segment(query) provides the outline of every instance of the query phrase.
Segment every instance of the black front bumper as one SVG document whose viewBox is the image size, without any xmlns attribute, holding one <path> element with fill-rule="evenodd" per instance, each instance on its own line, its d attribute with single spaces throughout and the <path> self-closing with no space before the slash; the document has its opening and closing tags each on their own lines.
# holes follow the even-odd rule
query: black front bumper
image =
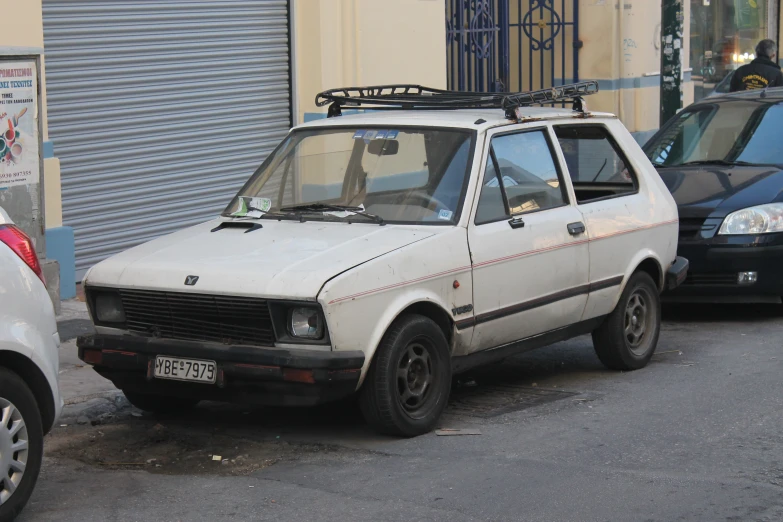
<svg viewBox="0 0 783 522">
<path fill-rule="evenodd" d="M 730 236 L 718 236 L 688 241 L 680 241 L 678 254 L 689 259 L 690 265 L 687 279 L 671 294 L 679 296 L 783 296 L 783 234 L 768 234 L 764 235 Z M 741 272 L 757 272 L 757 282 L 750 284 L 739 284 L 737 275 Z"/>
<path fill-rule="evenodd" d="M 94 367 L 97 372 L 114 383 L 120 389 L 142 393 L 197 398 L 208 400 L 282 406 L 307 406 L 339 399 L 353 393 L 357 387 L 365 357 L 360 351 L 341 352 L 337 351 L 275 349 L 241 345 L 226 345 L 217 343 L 163 339 L 124 335 L 96 335 L 78 337 L 77 343 L 79 358 Z M 157 354 L 215 361 L 217 365 L 217 382 L 213 384 L 196 383 L 153 378 L 154 361 Z"/>
</svg>

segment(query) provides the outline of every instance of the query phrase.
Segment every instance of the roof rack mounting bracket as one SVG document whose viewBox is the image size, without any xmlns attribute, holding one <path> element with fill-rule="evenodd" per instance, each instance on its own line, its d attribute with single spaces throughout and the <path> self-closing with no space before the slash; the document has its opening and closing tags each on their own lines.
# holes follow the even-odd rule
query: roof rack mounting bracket
<svg viewBox="0 0 783 522">
<path fill-rule="evenodd" d="M 342 115 L 341 107 L 339 103 L 338 102 L 334 102 L 328 107 L 327 114 L 327 118 L 338 117 Z"/>
<path fill-rule="evenodd" d="M 579 112 L 583 114 L 586 112 L 586 104 L 584 99 L 580 96 L 576 96 L 573 100 L 573 109 L 575 112 Z"/>
</svg>

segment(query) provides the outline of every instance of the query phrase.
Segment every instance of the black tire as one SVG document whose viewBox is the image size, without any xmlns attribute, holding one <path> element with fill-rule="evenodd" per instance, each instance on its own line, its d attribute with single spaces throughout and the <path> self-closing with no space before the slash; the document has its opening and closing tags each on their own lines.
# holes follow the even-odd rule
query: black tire
<svg viewBox="0 0 783 522">
<path fill-rule="evenodd" d="M 621 371 L 637 370 L 647 365 L 656 348 L 660 332 L 661 316 L 659 289 L 648 273 L 638 272 L 631 276 L 614 310 L 592 334 L 595 352 L 603 364 L 609 369 Z"/>
<path fill-rule="evenodd" d="M 182 412 L 194 408 L 200 401 L 199 399 L 151 394 L 145 394 L 123 390 L 124 395 L 133 406 L 141 410 L 152 413 L 161 414 L 169 414 Z"/>
<path fill-rule="evenodd" d="M 434 428 L 447 404 L 451 386 L 451 364 L 449 347 L 442 330 L 430 319 L 417 315 L 406 315 L 395 321 L 383 337 L 359 394 L 359 404 L 364 417 L 369 424 L 380 433 L 398 436 L 411 437 L 427 433 Z"/>
<path fill-rule="evenodd" d="M 0 455 L 0 466 L 2 470 L 0 478 L 0 522 L 11 522 L 21 512 L 31 496 L 40 471 L 43 454 L 43 430 L 40 410 L 33 394 L 25 382 L 15 373 L 0 366 L 0 422 L 7 413 L 11 412 L 6 425 L 0 425 L 0 430 L 8 430 L 8 442 L 18 444 L 22 438 L 27 438 L 27 453 L 3 451 L 4 441 L 0 440 Z M 24 462 L 24 471 L 18 479 L 19 470 L 10 465 L 10 461 L 4 461 L 4 456 L 10 456 L 14 462 Z M 11 437 L 9 426 L 24 427 Z M 14 490 L 6 500 L 1 499 L 9 493 L 11 480 L 16 484 Z M 11 404 L 15 411 L 13 414 L 7 404 Z M 0 433 L 0 439 L 4 436 Z M 13 476 L 8 475 L 9 471 Z"/>
</svg>

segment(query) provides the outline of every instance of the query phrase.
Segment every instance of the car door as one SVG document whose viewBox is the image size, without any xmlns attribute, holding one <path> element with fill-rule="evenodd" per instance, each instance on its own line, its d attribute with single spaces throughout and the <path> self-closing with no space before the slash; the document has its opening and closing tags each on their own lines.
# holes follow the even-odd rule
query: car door
<svg viewBox="0 0 783 522">
<path fill-rule="evenodd" d="M 591 290 L 583 319 L 586 320 L 610 313 L 617 302 L 623 279 L 635 256 L 649 246 L 658 245 L 660 226 L 668 223 L 656 223 L 655 201 L 637 175 L 638 166 L 631 163 L 609 127 L 615 122 L 598 123 L 554 125 L 553 129 L 562 152 L 578 208 L 583 213 L 589 239 L 590 277 Z"/>
<path fill-rule="evenodd" d="M 468 235 L 473 267 L 474 309 L 472 351 L 489 349 L 572 324 L 580 320 L 586 302 L 588 289 L 588 245 L 580 213 L 570 202 L 567 188 L 547 127 L 509 131 L 505 128 L 489 132 L 483 160 L 484 170 L 474 203 Z"/>
</svg>

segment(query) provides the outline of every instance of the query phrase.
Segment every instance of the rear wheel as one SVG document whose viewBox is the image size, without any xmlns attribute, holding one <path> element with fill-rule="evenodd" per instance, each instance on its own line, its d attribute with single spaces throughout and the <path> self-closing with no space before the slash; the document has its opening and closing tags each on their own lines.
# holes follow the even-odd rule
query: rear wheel
<svg viewBox="0 0 783 522">
<path fill-rule="evenodd" d="M 124 395 L 133 406 L 146 412 L 164 414 L 177 413 L 194 408 L 201 400 L 193 398 L 185 398 L 152 394 L 145 394 L 123 390 Z"/>
<path fill-rule="evenodd" d="M 409 437 L 427 433 L 433 429 L 447 404 L 451 386 L 451 364 L 448 344 L 442 331 L 431 319 L 417 315 L 409 315 L 398 319 L 385 334 L 360 392 L 360 407 L 367 422 L 380 432 L 386 434 Z"/>
<path fill-rule="evenodd" d="M 600 327 L 595 330 L 592 335 L 595 351 L 602 363 L 610 369 L 627 371 L 639 369 L 647 365 L 655 350 L 659 336 L 661 317 L 659 292 L 656 284 L 646 272 L 636 272 L 629 280 L 616 307 Z"/>
<path fill-rule="evenodd" d="M 33 394 L 24 381 L 17 374 L 0 367 L 0 522 L 9 522 L 15 518 L 26 504 L 33 490 L 40 470 L 43 453 L 43 434 L 41 414 Z"/>
</svg>

